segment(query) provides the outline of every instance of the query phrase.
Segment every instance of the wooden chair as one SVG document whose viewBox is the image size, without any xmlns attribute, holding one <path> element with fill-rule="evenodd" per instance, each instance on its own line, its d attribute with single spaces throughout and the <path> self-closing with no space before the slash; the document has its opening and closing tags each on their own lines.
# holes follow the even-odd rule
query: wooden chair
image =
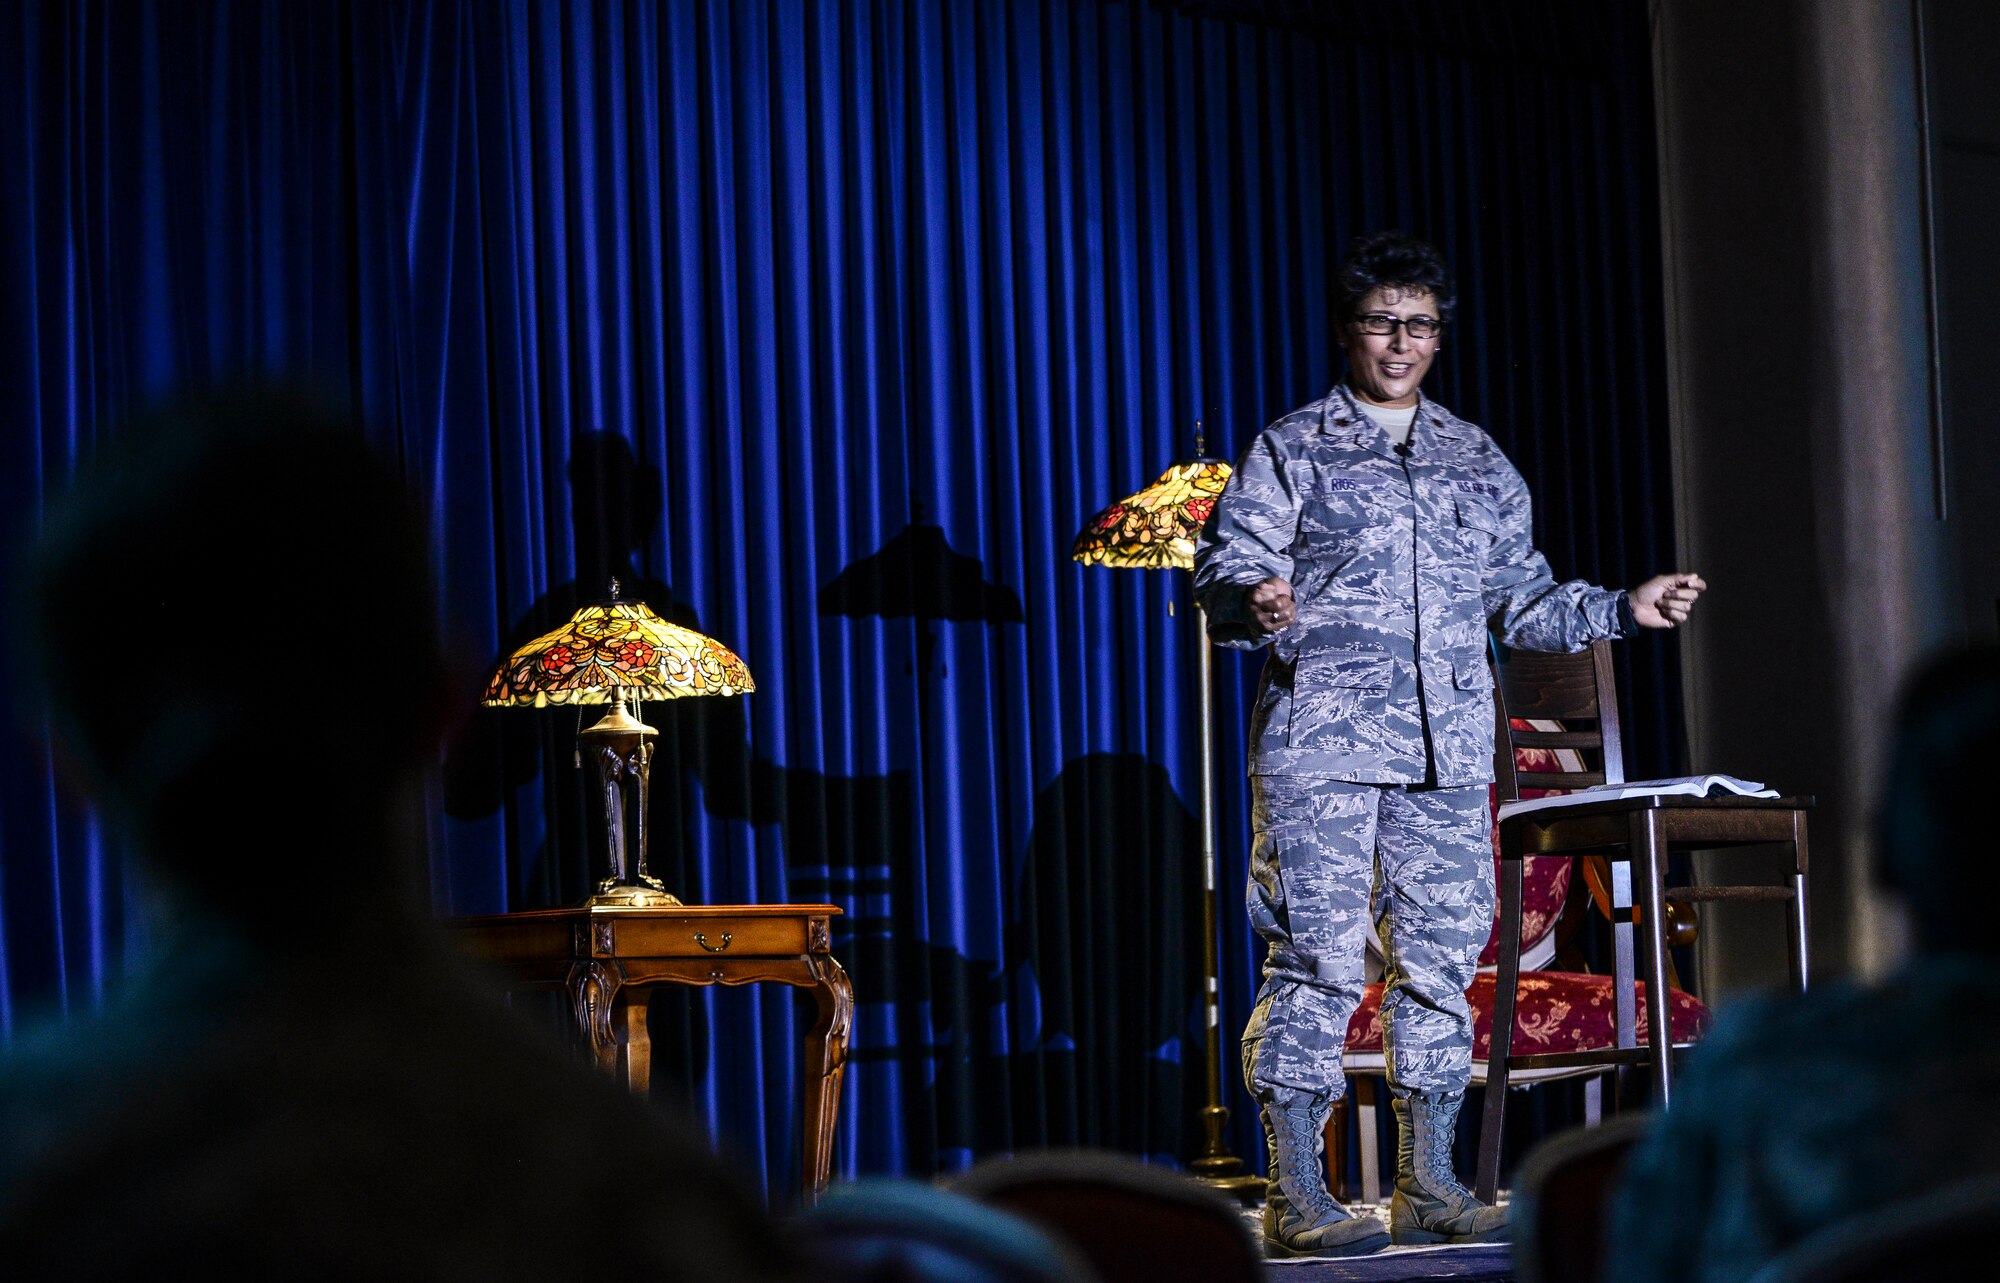
<svg viewBox="0 0 2000 1283">
<path fill-rule="evenodd" d="M 1667 992 L 1666 922 L 1668 901 L 1786 900 L 1792 979 L 1803 990 L 1807 977 L 1807 812 L 1814 803 L 1808 796 L 1767 799 L 1646 796 L 1514 815 L 1499 823 L 1499 955 L 1476 1184 L 1477 1195 L 1491 1202 L 1497 1189 L 1506 1099 L 1510 1076 L 1517 1070 L 1650 1065 L 1660 1108 L 1670 1103 L 1672 1052 L 1668 1002 L 1647 1003 L 1648 1046 L 1638 1046 L 1636 1015 L 1639 971 L 1651 996 Z M 1514 1009 L 1519 978 L 1523 858 L 1530 855 L 1601 854 L 1610 857 L 1615 1045 L 1605 1050 L 1513 1055 Z M 1501 799 L 1517 798 L 1522 788 L 1565 790 L 1626 781 L 1610 643 L 1601 640 L 1573 656 L 1510 651 L 1496 663 L 1496 772 Z M 1790 870 L 1783 885 L 1664 887 L 1670 851 L 1725 850 L 1754 845 L 1780 845 L 1790 853 Z M 1584 754 L 1585 771 L 1517 772 L 1516 748 L 1572 749 Z M 1561 731 L 1515 730 L 1513 719 L 1554 719 L 1566 728 Z"/>
<path fill-rule="evenodd" d="M 1599 857 L 1546 856 L 1523 859 L 1525 896 L 1518 937 L 1519 961 L 1511 1048 L 1525 1038 L 1545 1051 L 1615 1048 L 1613 977 L 1593 974 L 1578 948 L 1585 920 L 1600 916 L 1610 922 L 1608 862 Z M 1345 1165 L 1348 1109 L 1335 1109 L 1326 1131 L 1329 1177 L 1340 1197 L 1379 1204 L 1384 1190 L 1378 1148 L 1378 1079 L 1387 1075 L 1381 1014 L 1384 984 L 1371 980 L 1350 1022 L 1342 1057 L 1358 1126 L 1358 1165 Z M 1497 920 L 1466 997 L 1474 1020 L 1471 1084 L 1486 1085 L 1501 952 Z M 1518 1069 L 1509 1080 L 1515 1087 L 1585 1077 L 1584 1118 L 1597 1124 L 1602 1112 L 1602 1081 L 1616 1066 Z M 1710 1022 L 1709 1010 L 1695 998 L 1671 987 L 1669 997 L 1671 1031 L 1675 1045 L 1691 1045 Z M 1515 750 L 1516 772 L 1584 771 L 1584 758 L 1574 749 L 1523 748 Z M 1691 943 L 1695 924 L 1692 906 L 1672 906 L 1685 920 L 1675 927 L 1674 943 Z M 1562 730 L 1560 722 L 1542 720 L 1517 725 L 1516 730 Z M 1496 877 L 1499 865 L 1497 835 L 1494 846 Z"/>
</svg>

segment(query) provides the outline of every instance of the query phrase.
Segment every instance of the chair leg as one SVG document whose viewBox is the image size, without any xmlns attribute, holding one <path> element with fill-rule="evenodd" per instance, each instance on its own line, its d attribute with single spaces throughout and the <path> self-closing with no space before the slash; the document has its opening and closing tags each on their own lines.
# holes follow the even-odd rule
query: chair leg
<svg viewBox="0 0 2000 1283">
<path fill-rule="evenodd" d="M 1362 1201 L 1372 1205 L 1381 1204 L 1383 1196 L 1379 1143 L 1380 1099 L 1373 1077 L 1356 1081 L 1357 1133 L 1360 1163 Z"/>
<path fill-rule="evenodd" d="M 1504 831 L 1499 877 L 1498 961 L 1475 1189 L 1476 1197 L 1487 1203 L 1495 1202 L 1504 1130 L 1504 1118 L 1520 965 L 1520 938 L 1523 892 L 1523 859 L 1520 853 L 1507 851 Z"/>
<path fill-rule="evenodd" d="M 1788 925 L 1792 948 L 1793 982 L 1802 993 L 1808 986 L 1808 932 L 1809 922 L 1807 890 L 1808 848 L 1806 818 L 1803 813 L 1795 813 L 1793 820 L 1793 842 L 1794 871 L 1790 879 L 1792 894 L 1792 912 Z"/>
<path fill-rule="evenodd" d="M 1603 1115 L 1603 1089 L 1605 1076 L 1601 1074 L 1594 1074 L 1583 1081 L 1584 1102 L 1583 1109 L 1585 1125 L 1591 1127 L 1601 1125 Z"/>
<path fill-rule="evenodd" d="M 1634 815 L 1631 844 L 1637 874 L 1643 879 L 1645 942 L 1644 970 L 1648 994 L 1648 1020 L 1649 1056 L 1654 1072 L 1658 1102 L 1663 1109 L 1669 1105 L 1671 1090 L 1671 1007 L 1667 985 L 1664 867 L 1665 846 L 1657 810 L 1647 810 Z"/>
<path fill-rule="evenodd" d="M 1639 857 L 1628 842 L 1627 849 L 1610 860 L 1610 901 L 1613 949 L 1614 1047 L 1623 1050 L 1636 1048 L 1635 954 L 1634 943 L 1633 862 Z"/>
<path fill-rule="evenodd" d="M 1343 1099 L 1334 1102 L 1323 1132 L 1327 1187 L 1339 1200 L 1346 1201 L 1352 1196 L 1346 1161 L 1346 1142 L 1348 1101 Z"/>
</svg>

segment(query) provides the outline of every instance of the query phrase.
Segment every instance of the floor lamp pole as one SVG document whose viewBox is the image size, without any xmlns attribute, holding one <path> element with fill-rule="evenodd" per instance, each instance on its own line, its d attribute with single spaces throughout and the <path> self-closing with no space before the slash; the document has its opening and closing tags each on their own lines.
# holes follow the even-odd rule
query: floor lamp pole
<svg viewBox="0 0 2000 1283">
<path fill-rule="evenodd" d="M 1216 845 L 1212 667 L 1205 611 L 1197 601 L 1193 614 L 1198 662 L 1198 766 L 1203 887 L 1202 898 L 1202 937 L 1204 974 L 1206 1105 L 1201 1114 L 1206 1133 L 1205 1152 L 1189 1164 L 1192 1171 L 1213 1188 L 1249 1202 L 1264 1198 L 1266 1181 L 1262 1175 L 1242 1174 L 1242 1161 L 1230 1152 L 1223 1135 L 1231 1112 L 1222 1103 L 1219 965 L 1218 871 Z"/>
</svg>

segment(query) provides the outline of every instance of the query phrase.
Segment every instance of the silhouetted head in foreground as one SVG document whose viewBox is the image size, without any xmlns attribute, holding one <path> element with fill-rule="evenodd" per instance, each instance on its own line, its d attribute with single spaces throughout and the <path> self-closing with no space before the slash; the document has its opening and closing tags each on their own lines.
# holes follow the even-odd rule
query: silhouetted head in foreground
<svg viewBox="0 0 2000 1283">
<path fill-rule="evenodd" d="M 1905 687 L 1898 712 L 1887 780 L 1878 817 L 1881 881 L 1904 897 L 1911 911 L 1918 950 L 1925 953 L 2000 952 L 2000 937 L 1991 928 L 1991 906 L 2000 890 L 2000 862 L 1990 815 L 1990 797 L 2000 778 L 2000 648 L 1984 646 L 1945 654 L 1920 668 Z"/>
<path fill-rule="evenodd" d="M 249 921 L 257 905 L 281 902 L 292 918 L 409 903 L 411 847 L 397 829 L 407 785 L 440 719 L 442 665 L 421 523 L 393 468 L 367 449 L 350 422 L 305 397 L 267 388 L 188 398 L 124 426 L 51 511 L 28 567 L 24 625 L 63 751 L 95 802 L 165 885 L 213 910 Z"/>
<path fill-rule="evenodd" d="M 350 423 L 297 396 L 253 391 L 187 401 L 122 430 L 51 515 L 29 570 L 25 620 L 66 750 L 103 811 L 121 826 L 166 892 L 172 920 L 151 957 L 96 1014 L 39 1030 L 0 1065 L 0 1258 L 24 1277 L 149 1278 L 194 1260 L 219 1277 L 744 1280 L 791 1277 L 785 1245 L 701 1135 L 584 1067 L 511 1014 L 423 919 L 416 895 L 416 783 L 444 690 L 421 526 L 393 468 L 367 451 Z"/>
</svg>

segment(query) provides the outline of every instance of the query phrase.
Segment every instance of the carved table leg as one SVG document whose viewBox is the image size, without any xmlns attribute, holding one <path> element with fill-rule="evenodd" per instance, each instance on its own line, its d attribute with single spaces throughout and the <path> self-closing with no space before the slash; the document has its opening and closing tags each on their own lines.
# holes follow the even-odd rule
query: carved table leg
<svg viewBox="0 0 2000 1283">
<path fill-rule="evenodd" d="M 596 1062 L 605 1073 L 616 1074 L 620 1067 L 619 1039 L 614 1028 L 614 1011 L 622 984 L 622 975 L 616 965 L 594 959 L 574 962 L 565 983 L 571 1011 L 580 1036 Z M 642 1006 L 641 1025 L 644 1019 Z"/>
<path fill-rule="evenodd" d="M 850 980 L 839 963 L 828 954 L 812 954 L 809 959 L 818 982 L 812 987 L 819 1016 L 804 1041 L 803 1067 L 805 1094 L 804 1119 L 804 1174 L 808 1201 L 815 1201 L 830 1182 L 832 1147 L 853 1012 L 853 995 Z"/>
</svg>

